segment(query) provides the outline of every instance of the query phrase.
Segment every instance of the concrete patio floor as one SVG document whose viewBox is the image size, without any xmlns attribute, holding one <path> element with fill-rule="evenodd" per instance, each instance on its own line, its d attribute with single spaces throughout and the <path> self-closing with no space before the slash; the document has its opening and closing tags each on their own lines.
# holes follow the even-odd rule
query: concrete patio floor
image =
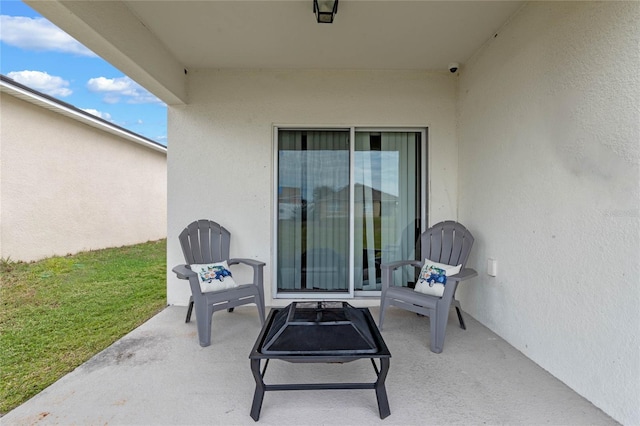
<svg viewBox="0 0 640 426">
<path fill-rule="evenodd" d="M 618 423 L 516 350 L 489 330 L 467 315 L 467 331 L 459 329 L 452 310 L 443 353 L 435 354 L 428 350 L 429 319 L 391 307 L 387 314 L 383 336 L 392 354 L 390 370 L 386 382 L 391 415 L 383 420 L 379 418 L 375 392 L 371 390 L 339 390 L 266 392 L 258 424 L 269 425 L 428 425 L 432 424 L 603 425 Z M 260 329 L 255 306 L 236 308 L 234 313 L 220 312 L 213 316 L 212 346 L 203 349 L 198 345 L 195 322 L 184 324 L 185 307 L 168 307 L 137 329 L 1 419 L 2 425 L 251 425 L 255 423 L 249 415 L 255 383 L 249 367 L 248 356 Z M 375 381 L 375 374 L 368 359 L 342 364 L 295 364 L 272 360 L 264 378 L 266 383 L 345 382 Z M 372 313 L 377 319 L 378 308 L 371 308 Z"/>
</svg>

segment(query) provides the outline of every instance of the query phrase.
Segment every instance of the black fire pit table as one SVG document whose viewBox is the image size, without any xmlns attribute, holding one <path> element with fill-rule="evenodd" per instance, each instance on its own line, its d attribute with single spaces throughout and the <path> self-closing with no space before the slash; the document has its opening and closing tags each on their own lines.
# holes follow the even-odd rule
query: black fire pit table
<svg viewBox="0 0 640 426">
<path fill-rule="evenodd" d="M 304 390 L 371 389 L 375 390 L 381 419 L 386 418 L 390 413 L 385 385 L 385 381 L 389 368 L 391 355 L 372 317 L 367 308 L 355 308 L 345 302 L 325 302 L 294 302 L 283 309 L 272 309 L 258 337 L 249 357 L 252 371 L 256 382 L 256 386 L 250 415 L 255 421 L 259 420 L 260 413 L 265 391 Z M 374 383 L 321 383 L 299 384 L 265 384 L 264 378 L 269 361 L 273 359 L 297 363 L 345 363 L 366 358 L 370 359 L 377 377 Z M 266 360 L 264 367 L 261 372 L 261 360 Z M 375 362 L 376 357 L 379 361 L 380 367 Z"/>
</svg>

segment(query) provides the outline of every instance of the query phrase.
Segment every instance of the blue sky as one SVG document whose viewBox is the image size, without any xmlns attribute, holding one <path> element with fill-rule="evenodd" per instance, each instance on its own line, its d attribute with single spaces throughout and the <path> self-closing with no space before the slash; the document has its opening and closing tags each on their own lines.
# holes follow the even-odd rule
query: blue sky
<svg viewBox="0 0 640 426">
<path fill-rule="evenodd" d="M 122 73 L 45 19 L 27 5 L 17 0 L 0 0 L 0 73 L 26 86 L 47 94 L 104 119 L 167 146 L 166 127 L 167 108 L 165 104 Z"/>
</svg>

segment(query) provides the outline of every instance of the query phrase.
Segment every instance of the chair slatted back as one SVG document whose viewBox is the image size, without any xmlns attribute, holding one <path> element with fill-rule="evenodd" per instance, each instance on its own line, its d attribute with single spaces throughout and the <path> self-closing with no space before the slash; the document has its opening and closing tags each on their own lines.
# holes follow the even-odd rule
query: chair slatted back
<svg viewBox="0 0 640 426">
<path fill-rule="evenodd" d="M 427 259 L 436 262 L 455 266 L 461 264 L 464 268 L 468 259 L 474 240 L 474 238 L 468 230 L 462 225 L 454 221 L 444 221 L 434 225 L 421 235 L 421 246 L 422 260 Z"/>
<path fill-rule="evenodd" d="M 183 253 L 187 264 L 204 264 L 224 261 L 229 259 L 230 243 L 230 232 L 226 229 L 217 223 L 209 220 L 199 220 L 191 223 L 182 232 L 179 237 Z"/>
</svg>

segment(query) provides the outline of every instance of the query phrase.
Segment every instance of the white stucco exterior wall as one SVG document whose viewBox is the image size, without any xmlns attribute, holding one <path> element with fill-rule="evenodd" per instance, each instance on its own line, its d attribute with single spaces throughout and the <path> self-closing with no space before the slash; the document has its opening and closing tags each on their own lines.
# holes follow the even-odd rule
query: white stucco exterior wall
<svg viewBox="0 0 640 426">
<path fill-rule="evenodd" d="M 0 197 L 2 201 L 0 213 L 0 257 L 28 261 L 87 250 L 126 245 L 164 238 L 166 234 L 166 152 L 159 152 L 106 132 L 3 92 L 0 98 L 1 106 Z"/>
<path fill-rule="evenodd" d="M 623 424 L 640 425 L 640 49 L 640 2 L 531 2 L 462 69 L 459 87 L 460 187 L 459 219 L 473 231 L 476 241 L 470 264 L 481 273 L 474 283 L 460 287 L 458 295 L 465 310 L 547 370 Z M 488 257 L 498 260 L 498 274 L 494 279 L 486 274 Z"/>
<path fill-rule="evenodd" d="M 437 73 L 390 71 L 201 70 L 188 72 L 189 105 L 169 107 L 169 138 L 176 148 L 169 153 L 168 267 L 168 303 L 186 305 L 190 294 L 189 286 L 176 278 L 170 268 L 184 262 L 177 236 L 189 222 L 202 218 L 212 219 L 227 227 L 232 234 L 231 256 L 261 259 L 265 262 L 265 293 L 267 306 L 276 303 L 272 298 L 272 249 L 274 148 L 273 141 L 273 125 L 343 126 L 400 126 L 429 128 L 429 141 L 431 185 L 429 212 L 431 222 L 456 217 L 457 183 L 457 155 L 455 117 L 455 101 L 456 79 L 447 72 Z"/>
</svg>

